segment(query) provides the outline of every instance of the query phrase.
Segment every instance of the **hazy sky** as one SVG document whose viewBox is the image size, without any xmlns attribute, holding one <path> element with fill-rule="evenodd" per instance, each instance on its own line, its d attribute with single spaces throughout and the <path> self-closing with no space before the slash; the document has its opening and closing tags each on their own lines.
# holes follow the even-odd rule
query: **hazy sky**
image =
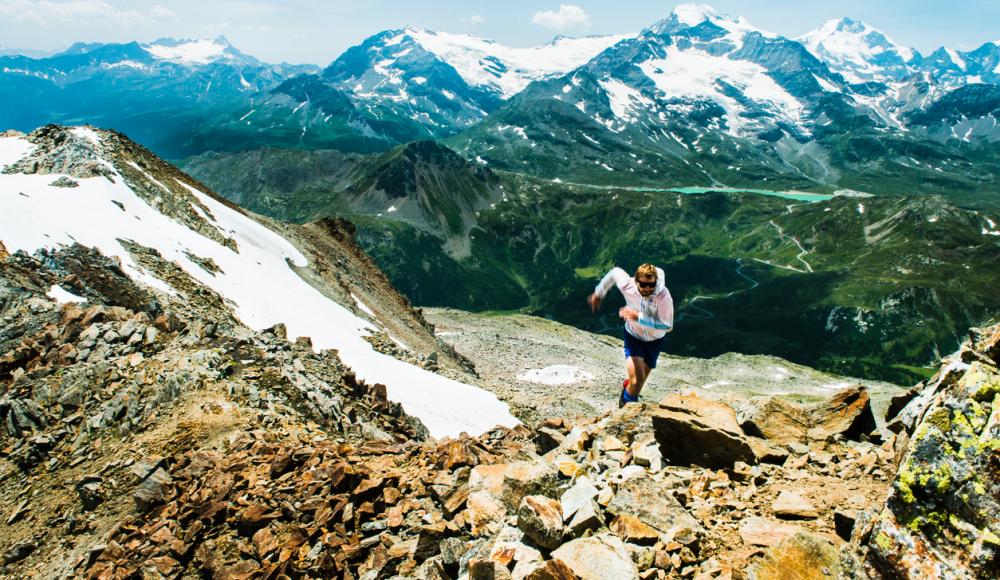
<svg viewBox="0 0 1000 580">
<path fill-rule="evenodd" d="M 557 34 L 570 36 L 635 32 L 667 16 L 677 2 L 638 0 L 576 0 L 560 1 L 492 0 L 288 0 L 283 2 L 259 0 L 162 0 L 154 3 L 125 0 L 0 0 L 0 46 L 49 51 L 66 47 L 75 42 L 148 42 L 161 37 L 200 38 L 224 35 L 240 50 L 268 62 L 327 64 L 347 48 L 382 30 L 411 26 L 456 33 L 468 33 L 512 46 L 531 46 L 545 43 Z M 943 45 L 962 50 L 970 50 L 988 41 L 1000 40 L 1000 0 L 754 0 L 719 0 L 708 3 L 722 13 L 745 17 L 756 27 L 793 38 L 819 26 L 824 21 L 845 16 L 862 20 L 879 29 L 899 44 L 913 47 L 926 54 Z"/>
</svg>

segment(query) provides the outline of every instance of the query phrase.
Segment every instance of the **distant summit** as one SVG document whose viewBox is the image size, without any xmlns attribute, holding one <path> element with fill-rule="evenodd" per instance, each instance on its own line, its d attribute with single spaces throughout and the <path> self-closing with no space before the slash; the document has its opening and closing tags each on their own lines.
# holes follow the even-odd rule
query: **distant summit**
<svg viewBox="0 0 1000 580">
<path fill-rule="evenodd" d="M 874 80 L 903 79 L 913 71 L 907 66 L 919 63 L 921 56 L 917 51 L 897 44 L 881 31 L 859 20 L 855 20 L 845 17 L 838 20 L 829 20 L 818 28 L 795 39 L 804 44 L 818 58 L 834 66 L 851 82 L 862 82 Z"/>
</svg>

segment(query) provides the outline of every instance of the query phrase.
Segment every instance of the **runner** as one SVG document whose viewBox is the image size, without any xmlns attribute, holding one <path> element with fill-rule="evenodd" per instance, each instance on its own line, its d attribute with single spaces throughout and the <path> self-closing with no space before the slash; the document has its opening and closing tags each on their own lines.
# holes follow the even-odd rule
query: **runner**
<svg viewBox="0 0 1000 580">
<path fill-rule="evenodd" d="M 623 382 L 623 388 L 618 400 L 619 408 L 630 402 L 638 402 L 640 393 L 651 372 L 656 366 L 658 356 L 663 346 L 665 334 L 673 329 L 673 300 L 665 285 L 663 270 L 648 263 L 640 266 L 632 278 L 620 267 L 614 267 L 603 277 L 587 300 L 593 312 L 598 311 L 604 298 L 612 285 L 616 285 L 626 300 L 626 306 L 619 309 L 619 315 L 624 321 L 624 350 L 626 361 L 627 378 Z"/>
</svg>

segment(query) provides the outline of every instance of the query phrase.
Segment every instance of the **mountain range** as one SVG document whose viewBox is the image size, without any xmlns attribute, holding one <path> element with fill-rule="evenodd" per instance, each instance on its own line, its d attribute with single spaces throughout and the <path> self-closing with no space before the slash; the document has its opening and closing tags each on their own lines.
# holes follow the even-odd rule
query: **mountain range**
<svg viewBox="0 0 1000 580">
<path fill-rule="evenodd" d="M 847 188 L 886 194 L 903 187 L 927 193 L 961 192 L 958 202 L 981 206 L 994 190 L 992 175 L 997 156 L 1000 46 L 990 42 L 968 53 L 943 48 L 926 57 L 894 43 L 879 30 L 850 19 L 829 22 L 795 40 L 781 37 L 701 5 L 680 5 L 666 18 L 634 34 L 555 40 L 541 47 L 517 49 L 471 36 L 408 28 L 380 32 L 344 52 L 326 67 L 265 64 L 237 50 L 223 39 L 76 46 L 49 58 L 0 57 L 1 125 L 26 131 L 48 122 L 89 123 L 123 130 L 162 155 L 176 159 L 207 151 L 247 150 L 265 146 L 368 152 L 384 151 L 407 141 L 444 138 L 460 155 L 512 171 L 583 182 L 743 187 L 766 180 L 776 188 L 828 191 Z"/>
</svg>

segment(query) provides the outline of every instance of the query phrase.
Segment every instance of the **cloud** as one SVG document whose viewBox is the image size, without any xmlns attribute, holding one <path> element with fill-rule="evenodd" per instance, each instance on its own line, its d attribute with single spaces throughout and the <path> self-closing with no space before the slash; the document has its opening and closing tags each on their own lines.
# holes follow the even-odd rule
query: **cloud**
<svg viewBox="0 0 1000 580">
<path fill-rule="evenodd" d="M 589 15 L 583 9 L 578 6 L 566 4 L 561 4 L 558 11 L 548 11 L 536 12 L 532 17 L 531 22 L 546 28 L 563 31 L 564 30 L 581 28 L 585 29 L 591 26 Z"/>
<path fill-rule="evenodd" d="M 0 17 L 20 22 L 32 22 L 40 24 L 104 22 L 121 26 L 132 26 L 151 23 L 157 21 L 174 19 L 177 15 L 168 8 L 157 4 L 145 11 L 119 9 L 104 0 L 79 0 L 57 1 L 44 0 L 39 2 L 24 0 L 0 0 Z"/>
<path fill-rule="evenodd" d="M 470 24 L 475 25 L 483 24 L 485 22 L 485 18 L 479 14 L 475 14 L 468 19 Z"/>
</svg>

